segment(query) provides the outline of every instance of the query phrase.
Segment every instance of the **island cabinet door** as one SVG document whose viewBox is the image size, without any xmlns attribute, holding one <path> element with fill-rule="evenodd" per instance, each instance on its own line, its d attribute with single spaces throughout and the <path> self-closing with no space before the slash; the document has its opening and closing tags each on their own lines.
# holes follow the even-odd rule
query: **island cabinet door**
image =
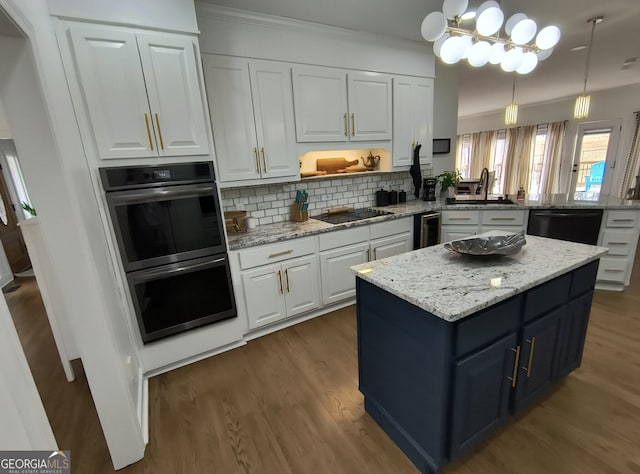
<svg viewBox="0 0 640 474">
<path fill-rule="evenodd" d="M 566 316 L 567 306 L 563 305 L 545 316 L 529 324 L 524 326 L 520 342 L 521 348 L 521 354 L 515 394 L 513 401 L 513 411 L 516 412 L 524 408 L 542 396 L 555 382 L 554 372 L 555 373 L 559 321 Z"/>
<path fill-rule="evenodd" d="M 584 345 L 591 306 L 593 292 L 591 291 L 573 300 L 569 303 L 566 315 L 560 322 L 560 339 L 558 343 L 557 355 L 557 374 L 556 378 L 561 378 L 567 375 L 573 370 L 580 366 Z"/>
<path fill-rule="evenodd" d="M 483 440 L 508 418 L 509 399 L 512 383 L 512 377 L 517 360 L 517 335 L 513 333 L 482 350 L 456 363 L 454 371 L 454 393 L 452 411 L 452 423 L 450 460 L 454 461 L 471 448 Z"/>
</svg>

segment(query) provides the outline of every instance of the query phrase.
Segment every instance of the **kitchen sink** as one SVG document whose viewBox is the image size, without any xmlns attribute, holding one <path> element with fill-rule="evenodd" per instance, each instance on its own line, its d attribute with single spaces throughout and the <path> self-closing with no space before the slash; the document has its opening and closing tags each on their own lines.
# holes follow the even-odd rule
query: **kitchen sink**
<svg viewBox="0 0 640 474">
<path fill-rule="evenodd" d="M 510 205 L 515 205 L 518 204 L 510 199 L 499 198 L 495 199 L 466 199 L 446 198 L 446 205 L 487 205 L 491 204 Z"/>
<path fill-rule="evenodd" d="M 319 220 L 332 224 L 338 224 L 366 219 L 386 215 L 393 214 L 390 212 L 382 211 L 378 210 L 365 208 L 366 209 L 352 209 L 348 211 L 337 213 L 324 214 L 312 217 Z"/>
</svg>

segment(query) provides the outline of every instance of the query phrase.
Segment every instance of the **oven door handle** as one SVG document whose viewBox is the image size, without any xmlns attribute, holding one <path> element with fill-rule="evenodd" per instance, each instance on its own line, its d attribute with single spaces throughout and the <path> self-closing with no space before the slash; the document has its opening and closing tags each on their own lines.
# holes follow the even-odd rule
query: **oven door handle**
<svg viewBox="0 0 640 474">
<path fill-rule="evenodd" d="M 187 197 L 192 196 L 207 195 L 215 191 L 214 185 L 210 184 L 194 184 L 188 185 L 157 188 L 150 188 L 142 190 L 138 190 L 107 193 L 107 198 L 113 202 L 129 202 L 150 201 L 158 198 L 173 197 Z"/>
<path fill-rule="evenodd" d="M 169 276 L 184 272 L 190 272 L 195 270 L 218 266 L 227 260 L 224 256 L 213 260 L 208 260 L 203 262 L 193 263 L 186 263 L 170 264 L 169 268 L 157 268 L 149 270 L 143 270 L 130 275 L 134 283 L 141 283 L 155 279 L 159 276 Z"/>
</svg>

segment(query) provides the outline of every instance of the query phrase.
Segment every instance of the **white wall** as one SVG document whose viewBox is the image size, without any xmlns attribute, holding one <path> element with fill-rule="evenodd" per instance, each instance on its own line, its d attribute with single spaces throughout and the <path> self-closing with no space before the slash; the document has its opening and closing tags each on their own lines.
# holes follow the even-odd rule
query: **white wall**
<svg viewBox="0 0 640 474">
<path fill-rule="evenodd" d="M 640 110 L 640 84 L 601 91 L 592 92 L 590 114 L 589 118 L 583 122 L 622 120 L 622 129 L 617 150 L 615 168 L 606 172 L 613 172 L 612 185 L 612 194 L 616 193 L 621 184 L 633 133 L 634 112 Z M 520 107 L 518 117 L 518 125 L 530 125 L 568 120 L 565 143 L 563 151 L 561 175 L 563 179 L 562 193 L 567 191 L 569 182 L 579 122 L 572 119 L 575 96 L 565 99 L 547 103 Z M 471 133 L 479 131 L 500 129 L 504 127 L 504 108 L 492 113 L 471 117 L 460 118 L 458 122 L 458 134 Z"/>
<path fill-rule="evenodd" d="M 434 56 L 431 48 L 425 43 L 391 38 L 380 35 L 337 28 L 306 22 L 218 7 L 197 2 L 196 7 L 198 24 L 202 33 L 199 38 L 201 52 L 277 60 L 305 64 L 312 64 L 427 77 L 434 77 Z"/>
<path fill-rule="evenodd" d="M 7 138 L 12 138 L 11 131 L 10 131 L 8 122 L 6 118 L 6 112 L 4 111 L 4 107 L 0 99 L 0 139 Z"/>
<path fill-rule="evenodd" d="M 45 0 L 0 0 L 0 4 L 30 36 L 30 44 L 21 39 L 0 39 L 2 50 L 0 77 L 0 91 L 20 158 L 27 185 L 47 240 L 48 252 L 63 290 L 62 310 L 58 315 L 67 317 L 80 354 L 114 466 L 120 468 L 140 459 L 144 453 L 144 438 L 137 414 L 137 398 L 140 381 L 136 376 L 130 379 L 125 363 L 129 355 L 137 366 L 137 349 L 132 343 L 125 325 L 113 281 L 104 232 L 101 222 L 57 46 L 52 23 Z"/>
<path fill-rule="evenodd" d="M 145 0 L 123 1 L 87 0 L 48 0 L 50 13 L 57 16 L 81 19 L 87 19 L 103 23 L 114 23 L 176 31 L 197 33 L 197 27 L 193 0 Z"/>
<path fill-rule="evenodd" d="M 447 154 L 433 154 L 433 172 L 435 176 L 445 171 L 450 171 L 454 169 L 455 163 L 455 146 L 458 122 L 458 98 L 459 68 L 456 66 L 449 66 L 437 61 L 435 68 L 436 76 L 434 84 L 434 129 L 433 138 L 451 138 L 451 153 Z"/>
</svg>

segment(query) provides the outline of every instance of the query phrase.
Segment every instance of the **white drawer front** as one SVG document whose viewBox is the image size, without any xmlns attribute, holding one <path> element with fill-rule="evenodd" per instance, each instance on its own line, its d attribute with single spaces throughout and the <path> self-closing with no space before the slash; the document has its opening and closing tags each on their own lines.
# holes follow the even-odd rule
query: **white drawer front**
<svg viewBox="0 0 640 474">
<path fill-rule="evenodd" d="M 606 223 L 606 227 L 620 227 L 631 228 L 635 227 L 638 223 L 638 211 L 615 210 L 607 211 Z"/>
<path fill-rule="evenodd" d="M 319 235 L 319 247 L 320 251 L 327 250 L 369 240 L 369 226 L 365 225 L 347 229 L 323 233 Z"/>
<path fill-rule="evenodd" d="M 606 229 L 603 233 L 602 240 L 599 245 L 609 248 L 608 255 L 613 255 L 626 256 L 631 255 L 634 247 L 634 239 L 637 239 L 637 235 L 633 230 L 621 229 Z"/>
<path fill-rule="evenodd" d="M 482 224 L 494 226 L 512 226 L 523 225 L 525 220 L 525 211 L 521 210 L 494 210 L 490 211 L 483 211 L 482 216 Z"/>
<path fill-rule="evenodd" d="M 462 210 L 458 211 L 443 211 L 441 217 L 441 225 L 471 225 L 479 223 L 479 216 L 480 212 L 473 210 Z"/>
<path fill-rule="evenodd" d="M 316 237 L 305 237 L 307 238 L 293 239 L 273 244 L 265 245 L 245 250 L 239 251 L 240 266 L 242 270 L 249 268 L 282 261 L 288 259 L 317 252 Z"/>
<path fill-rule="evenodd" d="M 381 238 L 408 231 L 411 232 L 413 227 L 413 217 L 407 217 L 376 223 L 370 225 L 370 239 L 374 239 Z"/>
<path fill-rule="evenodd" d="M 597 276 L 597 280 L 604 281 L 618 282 L 625 283 L 628 264 L 628 260 L 624 259 L 602 257 L 600 260 Z"/>
</svg>

